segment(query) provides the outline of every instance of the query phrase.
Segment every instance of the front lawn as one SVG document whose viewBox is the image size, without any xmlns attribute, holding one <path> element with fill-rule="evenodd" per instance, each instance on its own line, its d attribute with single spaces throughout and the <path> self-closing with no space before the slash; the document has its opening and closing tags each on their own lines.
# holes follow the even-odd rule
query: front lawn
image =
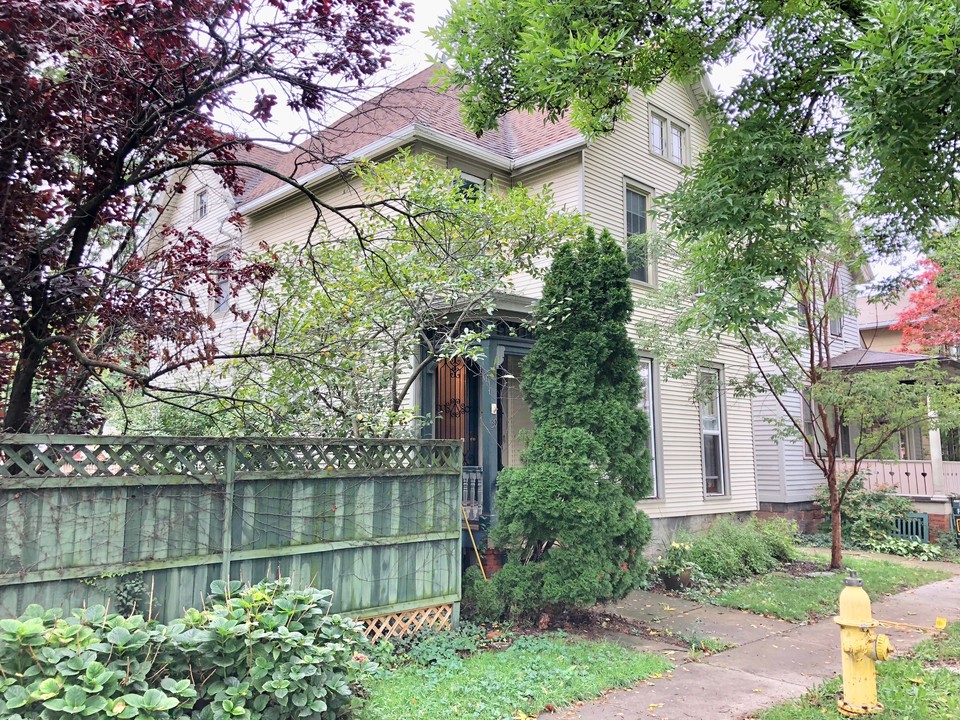
<svg viewBox="0 0 960 720">
<path fill-rule="evenodd" d="M 878 664 L 878 698 L 885 707 L 883 714 L 870 717 L 893 720 L 947 720 L 960 717 L 960 675 L 956 671 L 960 656 L 960 624 L 952 624 L 941 637 L 925 641 L 917 647 L 911 657 Z M 836 704 L 841 692 L 841 683 L 838 679 L 827 682 L 800 699 L 777 706 L 760 715 L 758 720 L 822 720 L 825 716 L 837 718 Z"/>
<path fill-rule="evenodd" d="M 716 604 L 745 610 L 794 622 L 800 622 L 836 614 L 839 594 L 843 587 L 844 573 L 813 577 L 804 576 L 796 577 L 785 573 L 776 572 L 754 578 L 742 585 L 723 591 L 710 600 Z M 911 567 L 884 560 L 847 560 L 846 566 L 856 570 L 863 580 L 865 589 L 874 601 L 881 596 L 948 578 L 950 574 L 941 570 Z"/>
<path fill-rule="evenodd" d="M 452 718 L 473 718 L 477 720 L 498 720 L 528 716 L 599 696 L 606 689 L 631 686 L 642 679 L 659 675 L 672 668 L 661 656 L 635 652 L 611 643 L 576 640 L 556 635 L 518 637 L 508 649 L 482 652 L 426 665 L 407 664 L 386 673 L 369 687 L 367 701 L 359 716 L 360 720 L 448 720 Z"/>
</svg>

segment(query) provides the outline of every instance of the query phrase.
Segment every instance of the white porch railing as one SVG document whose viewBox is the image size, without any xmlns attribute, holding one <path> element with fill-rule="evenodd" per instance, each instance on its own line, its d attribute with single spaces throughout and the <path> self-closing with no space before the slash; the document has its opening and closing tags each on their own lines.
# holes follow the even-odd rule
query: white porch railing
<svg viewBox="0 0 960 720">
<path fill-rule="evenodd" d="M 952 461 L 943 461 L 944 487 L 944 493 L 948 495 L 955 494 L 960 496 L 960 462 Z"/>
<path fill-rule="evenodd" d="M 868 460 L 862 462 L 860 468 L 866 487 L 872 490 L 882 486 L 893 487 L 899 495 L 917 497 L 927 497 L 935 495 L 932 464 L 929 460 L 918 461 Z M 950 463 L 957 466 L 960 470 L 960 463 Z M 960 483 L 960 471 L 956 482 Z"/>
</svg>

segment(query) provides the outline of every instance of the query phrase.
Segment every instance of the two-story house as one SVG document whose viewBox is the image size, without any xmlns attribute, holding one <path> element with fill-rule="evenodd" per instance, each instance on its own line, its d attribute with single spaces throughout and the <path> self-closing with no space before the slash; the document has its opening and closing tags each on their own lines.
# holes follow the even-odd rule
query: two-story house
<svg viewBox="0 0 960 720">
<path fill-rule="evenodd" d="M 695 111 L 711 90 L 702 82 L 686 86 L 666 81 L 651 95 L 634 97 L 630 119 L 619 123 L 613 133 L 588 142 L 568 122 L 547 123 L 542 116 L 513 112 L 502 118 L 498 129 L 478 138 L 461 124 L 457 95 L 441 92 L 430 83 L 434 70 L 429 68 L 364 104 L 309 142 L 337 163 L 304 163 L 302 151 L 262 155 L 277 173 L 293 176 L 333 204 L 354 191 L 343 165 L 352 159 L 385 157 L 402 147 L 429 153 L 448 167 L 459 169 L 465 181 L 481 185 L 495 181 L 499 187 L 523 186 L 534 192 L 550 183 L 557 206 L 583 213 L 597 229 L 605 228 L 621 239 L 650 230 L 658 196 L 675 188 L 683 171 L 707 141 L 707 129 Z M 719 514 L 754 512 L 758 508 L 752 401 L 732 396 L 723 380 L 748 372 L 747 355 L 727 345 L 697 374 L 718 388 L 711 398 L 693 398 L 697 378 L 666 381 L 655 356 L 639 346 L 650 426 L 655 491 L 641 504 L 654 522 L 656 536 L 665 541 L 679 527 L 695 529 Z M 540 280 L 518 275 L 498 304 L 499 330 L 485 340 L 480 361 L 443 360 L 421 378 L 416 397 L 424 414 L 437 418 L 424 434 L 465 441 L 464 501 L 472 519 L 495 519 L 494 492 L 498 470 L 520 462 L 519 431 L 530 426 L 530 416 L 519 389 L 523 358 L 534 342 L 519 325 L 541 293 Z M 238 211 L 246 221 L 241 234 L 232 227 L 221 234 L 222 247 L 256 248 L 261 242 L 304 241 L 315 218 L 314 208 L 293 188 L 274 176 L 251 179 L 242 197 L 230 198 L 201 169 L 182 177 L 184 190 L 172 201 L 167 222 L 195 225 L 216 234 L 230 212 Z M 669 263 L 651 253 L 645 262 L 634 263 L 631 283 L 638 299 L 674 272 Z M 637 309 L 636 320 L 651 311 Z"/>
</svg>

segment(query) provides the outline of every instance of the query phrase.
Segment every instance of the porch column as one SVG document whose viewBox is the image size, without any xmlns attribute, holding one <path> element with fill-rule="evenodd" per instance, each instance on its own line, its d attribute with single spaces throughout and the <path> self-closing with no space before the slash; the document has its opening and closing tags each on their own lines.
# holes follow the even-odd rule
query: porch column
<svg viewBox="0 0 960 720">
<path fill-rule="evenodd" d="M 936 410 L 928 409 L 928 416 L 931 421 L 931 428 L 929 432 L 929 438 L 931 465 L 933 495 L 939 498 L 946 498 L 942 454 L 941 436 L 939 429 L 935 427 L 937 416 Z"/>
<path fill-rule="evenodd" d="M 483 354 L 478 360 L 481 374 L 480 383 L 480 403 L 481 463 L 483 470 L 483 496 L 482 509 L 483 515 L 488 517 L 490 525 L 494 524 L 495 514 L 494 500 L 495 482 L 498 470 L 498 451 L 499 447 L 498 428 L 497 381 L 497 365 L 498 361 L 495 344 L 490 339 L 482 342 Z"/>
</svg>

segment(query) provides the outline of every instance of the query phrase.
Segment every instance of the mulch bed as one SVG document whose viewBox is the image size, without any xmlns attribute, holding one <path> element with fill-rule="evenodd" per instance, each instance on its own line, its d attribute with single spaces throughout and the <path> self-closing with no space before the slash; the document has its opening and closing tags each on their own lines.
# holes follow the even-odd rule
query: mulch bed
<svg viewBox="0 0 960 720">
<path fill-rule="evenodd" d="M 633 621 L 616 615 L 593 610 L 579 610 L 566 612 L 559 616 L 552 618 L 551 627 L 592 640 L 606 639 L 610 632 L 641 637 L 682 648 L 689 647 L 684 641 L 668 633 L 652 628 L 637 621 Z"/>
</svg>

